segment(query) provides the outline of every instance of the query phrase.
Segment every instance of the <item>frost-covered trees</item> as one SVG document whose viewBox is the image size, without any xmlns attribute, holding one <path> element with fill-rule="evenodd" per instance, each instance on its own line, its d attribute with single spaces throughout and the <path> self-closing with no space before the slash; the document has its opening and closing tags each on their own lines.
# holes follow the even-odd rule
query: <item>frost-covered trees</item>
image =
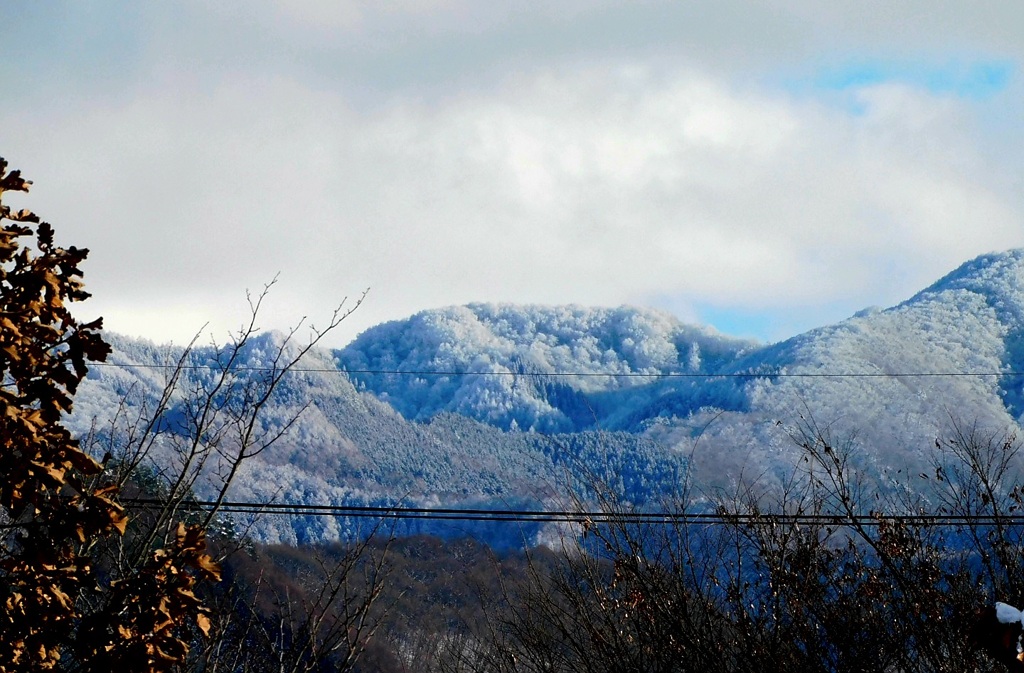
<svg viewBox="0 0 1024 673">
<path fill-rule="evenodd" d="M 407 320 L 388 323 L 368 330 L 336 356 L 356 381 L 385 399 L 409 419 L 426 420 L 443 411 L 458 413 L 507 429 L 515 421 L 517 429 L 547 432 L 563 432 L 603 426 L 607 420 L 599 403 L 635 406 L 634 394 L 664 373 L 711 373 L 754 347 L 754 343 L 721 336 L 710 330 L 687 325 L 662 312 L 628 307 L 607 309 L 572 306 L 519 306 L 504 304 L 474 304 L 422 312 Z M 420 372 L 414 376 L 373 372 L 394 370 Z"/>
</svg>

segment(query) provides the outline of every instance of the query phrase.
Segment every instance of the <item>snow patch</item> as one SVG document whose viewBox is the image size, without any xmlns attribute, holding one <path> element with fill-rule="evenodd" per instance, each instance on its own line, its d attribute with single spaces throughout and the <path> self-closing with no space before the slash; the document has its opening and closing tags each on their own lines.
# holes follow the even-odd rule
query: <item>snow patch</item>
<svg viewBox="0 0 1024 673">
<path fill-rule="evenodd" d="M 1018 622 L 1022 622 L 1022 612 L 1013 606 L 1000 602 L 996 602 L 995 604 L 997 620 L 1001 623 L 1006 624 Z"/>
</svg>

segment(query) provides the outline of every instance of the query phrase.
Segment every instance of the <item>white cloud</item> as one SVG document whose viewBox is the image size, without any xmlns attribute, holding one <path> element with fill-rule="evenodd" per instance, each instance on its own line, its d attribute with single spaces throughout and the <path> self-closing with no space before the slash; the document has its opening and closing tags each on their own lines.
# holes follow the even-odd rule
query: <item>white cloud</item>
<svg viewBox="0 0 1024 673">
<path fill-rule="evenodd" d="M 369 103 L 357 83 L 308 74 L 312 61 L 245 67 L 243 54 L 233 54 L 232 66 L 197 62 L 193 72 L 176 61 L 164 62 L 114 94 L 85 92 L 30 110 L 10 106 L 1 114 L 5 155 L 38 183 L 27 204 L 55 223 L 61 240 L 94 248 L 86 273 L 95 310 L 107 314 L 111 328 L 183 340 L 207 317 L 220 333 L 238 324 L 244 288 L 258 288 L 280 270 L 283 278 L 266 324 L 283 328 L 307 312 L 323 315 L 343 295 L 373 287 L 369 301 L 348 332 L 431 306 L 475 300 L 609 304 L 667 298 L 682 313 L 693 303 L 799 312 L 837 301 L 861 305 L 897 302 L 973 254 L 1020 245 L 1021 199 L 986 146 L 978 104 L 891 82 L 821 96 L 758 84 L 696 59 L 609 52 L 596 59 L 511 60 L 484 82 L 389 88 Z M 382 12 L 377 5 L 347 4 L 355 19 L 325 2 L 296 14 L 282 5 L 263 5 L 269 16 L 320 25 L 325 35 L 364 34 L 430 13 L 439 29 L 476 30 L 465 2 L 438 9 L 414 2 Z M 499 33 L 518 18 L 495 10 L 482 25 Z M 553 12 L 547 23 L 567 20 Z"/>
</svg>

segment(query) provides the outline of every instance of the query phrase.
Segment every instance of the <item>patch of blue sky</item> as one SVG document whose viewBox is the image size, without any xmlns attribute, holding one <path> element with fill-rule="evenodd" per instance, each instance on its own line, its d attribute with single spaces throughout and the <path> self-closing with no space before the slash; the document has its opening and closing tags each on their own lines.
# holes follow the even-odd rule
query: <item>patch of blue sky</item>
<svg viewBox="0 0 1024 673">
<path fill-rule="evenodd" d="M 974 100 L 984 100 L 1004 90 L 1009 84 L 1015 69 L 1013 63 L 1006 61 L 988 61 L 969 63 L 949 63 L 940 65 L 927 63 L 867 61 L 828 69 L 818 74 L 813 81 L 814 88 L 828 90 L 843 91 L 893 82 L 924 89 L 935 94 L 948 95 Z"/>
<path fill-rule="evenodd" d="M 1015 76 L 1017 66 L 1012 60 L 953 60 L 941 62 L 905 60 L 863 59 L 822 67 L 812 74 L 784 77 L 781 82 L 782 87 L 795 94 L 839 94 L 854 93 L 860 89 L 891 83 L 900 84 L 924 90 L 939 96 L 950 96 L 973 101 L 985 101 L 1007 89 Z M 851 101 L 851 112 L 858 112 L 856 101 Z"/>
<path fill-rule="evenodd" d="M 710 325 L 723 334 L 734 337 L 753 339 L 765 343 L 773 343 L 785 340 L 814 328 L 836 323 L 852 315 L 854 311 L 848 302 L 832 302 L 825 305 L 799 308 L 775 307 L 763 309 L 698 303 L 692 307 L 700 324 Z"/>
<path fill-rule="evenodd" d="M 755 339 L 762 342 L 772 342 L 789 335 L 778 334 L 777 323 L 777 312 L 773 312 L 753 310 L 740 310 L 709 305 L 697 305 L 695 309 L 702 324 L 710 325 L 723 334 L 734 337 Z"/>
</svg>

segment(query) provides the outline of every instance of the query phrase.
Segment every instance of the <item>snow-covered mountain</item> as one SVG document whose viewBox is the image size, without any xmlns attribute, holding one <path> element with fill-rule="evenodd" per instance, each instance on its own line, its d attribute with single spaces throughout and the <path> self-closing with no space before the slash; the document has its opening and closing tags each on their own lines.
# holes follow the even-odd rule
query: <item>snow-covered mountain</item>
<svg viewBox="0 0 1024 673">
<path fill-rule="evenodd" d="M 363 333 L 350 346 L 335 353 L 341 365 L 361 387 L 388 402 L 409 420 L 426 421 L 442 411 L 460 414 L 506 429 L 566 432 L 622 424 L 629 415 L 624 410 L 642 408 L 661 377 L 669 374 L 702 375 L 716 373 L 757 348 L 757 343 L 723 336 L 707 328 L 684 324 L 672 316 L 655 310 L 626 307 L 611 309 L 570 306 L 520 306 L 505 304 L 473 304 L 421 312 L 406 320 L 385 323 Z M 418 373 L 413 375 L 382 373 L 396 371 Z"/>
<path fill-rule="evenodd" d="M 580 486 L 596 476 L 633 501 L 656 500 L 674 492 L 683 476 L 710 486 L 726 486 L 743 477 L 770 484 L 791 473 L 796 453 L 792 429 L 811 422 L 855 443 L 861 467 L 876 472 L 928 463 L 936 442 L 956 422 L 1000 430 L 1016 429 L 1024 406 L 1024 294 L 1024 251 L 1017 250 L 974 259 L 903 303 L 885 310 L 873 309 L 771 346 L 735 339 L 652 310 L 476 304 L 428 311 L 369 329 L 343 350 L 312 353 L 302 372 L 289 375 L 274 401 L 264 429 L 271 431 L 301 405 L 310 404 L 284 440 L 249 464 L 235 486 L 238 499 L 325 503 L 396 502 L 491 505 L 540 504 L 563 495 L 566 481 Z M 164 374 L 150 367 L 176 357 L 174 349 L 111 335 L 116 366 L 95 367 L 78 395 L 72 425 L 80 434 L 114 416 L 123 396 L 130 393 L 137 403 L 158 393 Z M 338 536 L 350 522 L 322 519 L 265 522 L 260 530 L 268 539 L 320 539 Z M 245 352 L 243 366 L 258 366 L 281 342 L 272 332 L 256 339 Z M 203 377 L 211 353 L 197 348 L 188 376 Z"/>
<path fill-rule="evenodd" d="M 459 505 L 477 508 L 541 508 L 564 501 L 569 483 L 584 488 L 594 476 L 615 485 L 628 498 L 640 500 L 677 479 L 683 462 L 642 435 L 600 431 L 549 435 L 505 431 L 458 414 L 440 413 L 425 423 L 406 420 L 387 403 L 366 392 L 359 392 L 327 351 L 313 351 L 302 362 L 302 370 L 285 377 L 267 409 L 259 429 L 264 436 L 278 433 L 298 412 L 298 419 L 283 438 L 244 466 L 236 478 L 230 498 L 241 501 L 360 505 L 401 504 L 411 506 Z M 174 363 L 181 357 L 182 349 L 107 334 L 114 350 L 107 364 L 93 367 L 79 388 L 74 413 L 66 422 L 75 434 L 99 436 L 97 454 L 104 452 L 110 435 L 126 434 L 125 424 L 156 402 Z M 297 518 L 262 516 L 255 530 L 262 539 L 289 542 L 335 539 L 363 523 L 340 518 Z M 212 379 L 215 360 L 212 348 L 199 347 L 186 360 L 177 394 L 164 417 L 171 427 L 184 415 L 184 395 Z M 283 335 L 272 332 L 259 335 L 246 346 L 236 368 L 258 378 L 281 346 Z M 177 465 L 179 459 L 170 443 L 157 443 L 153 452 L 158 468 Z M 537 527 L 525 526 L 523 531 L 500 530 L 515 537 L 536 534 Z M 204 491 L 201 481 L 199 497 L 208 497 L 217 478 L 215 469 Z M 430 523 L 409 531 L 445 532 Z M 478 527 L 470 531 L 483 537 L 491 532 Z"/>
</svg>

